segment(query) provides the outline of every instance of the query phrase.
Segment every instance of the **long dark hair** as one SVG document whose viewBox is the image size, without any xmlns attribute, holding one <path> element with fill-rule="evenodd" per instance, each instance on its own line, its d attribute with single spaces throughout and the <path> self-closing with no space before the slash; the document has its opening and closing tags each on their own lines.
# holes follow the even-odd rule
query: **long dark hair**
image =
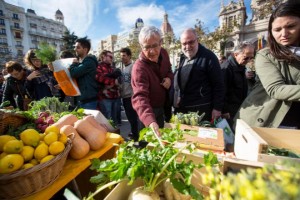
<svg viewBox="0 0 300 200">
<path fill-rule="evenodd" d="M 280 17 L 289 16 L 294 16 L 300 18 L 300 4 L 299 0 L 295 1 L 291 0 L 284 3 L 280 4 L 274 11 L 271 16 L 269 21 L 268 30 L 268 42 L 270 49 L 272 55 L 276 58 L 285 60 L 289 62 L 297 60 L 298 61 L 300 61 L 300 58 L 292 53 L 287 46 L 284 46 L 280 44 L 278 44 L 272 34 L 272 24 L 276 18 Z"/>
</svg>

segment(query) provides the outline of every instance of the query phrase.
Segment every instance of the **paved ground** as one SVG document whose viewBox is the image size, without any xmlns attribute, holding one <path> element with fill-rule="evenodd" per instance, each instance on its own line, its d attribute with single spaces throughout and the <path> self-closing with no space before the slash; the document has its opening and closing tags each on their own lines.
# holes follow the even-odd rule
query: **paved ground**
<svg viewBox="0 0 300 200">
<path fill-rule="evenodd" d="M 120 133 L 125 140 L 127 138 L 129 133 L 131 132 L 130 125 L 130 124 L 126 116 L 125 111 L 122 111 L 121 113 L 122 121 L 122 125 L 120 127 Z"/>
</svg>

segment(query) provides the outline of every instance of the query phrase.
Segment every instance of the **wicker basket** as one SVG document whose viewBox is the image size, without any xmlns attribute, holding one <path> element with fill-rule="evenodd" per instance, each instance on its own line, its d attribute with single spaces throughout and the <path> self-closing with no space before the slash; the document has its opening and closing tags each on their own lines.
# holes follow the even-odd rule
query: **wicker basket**
<svg viewBox="0 0 300 200">
<path fill-rule="evenodd" d="M 1 110 L 0 111 L 0 135 L 4 135 L 7 131 L 9 127 L 13 127 L 15 128 L 22 125 L 28 121 L 25 117 L 19 114 L 13 113 L 8 113 Z"/>
<path fill-rule="evenodd" d="M 0 175 L 0 199 L 19 199 L 36 193 L 50 185 L 59 177 L 61 173 L 69 152 L 72 146 L 71 140 L 69 139 L 64 151 L 51 160 L 42 164 L 37 165 L 31 168 L 26 169 L 17 171 L 9 174 Z"/>
</svg>

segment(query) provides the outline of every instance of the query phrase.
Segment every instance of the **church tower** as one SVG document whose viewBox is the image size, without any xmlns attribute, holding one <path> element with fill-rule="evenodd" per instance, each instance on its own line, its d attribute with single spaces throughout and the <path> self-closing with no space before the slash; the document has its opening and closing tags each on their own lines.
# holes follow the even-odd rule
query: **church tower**
<svg viewBox="0 0 300 200">
<path fill-rule="evenodd" d="M 168 20 L 168 15 L 166 12 L 164 15 L 164 19 L 162 24 L 161 26 L 161 30 L 163 37 L 164 43 L 167 47 L 168 46 L 173 42 L 174 37 L 174 33 L 172 28 Z"/>
<path fill-rule="evenodd" d="M 55 14 L 55 20 L 62 23 L 63 25 L 64 23 L 64 17 L 61 11 L 58 9 Z"/>
</svg>

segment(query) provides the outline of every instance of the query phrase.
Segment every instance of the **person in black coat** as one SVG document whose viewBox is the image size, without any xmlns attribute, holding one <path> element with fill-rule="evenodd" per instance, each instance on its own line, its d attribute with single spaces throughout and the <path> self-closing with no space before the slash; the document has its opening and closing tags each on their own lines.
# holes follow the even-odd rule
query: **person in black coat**
<svg viewBox="0 0 300 200">
<path fill-rule="evenodd" d="M 174 95 L 173 104 L 175 113 L 179 112 L 183 113 L 194 112 L 198 112 L 200 116 L 204 111 L 205 113 L 204 120 L 208 120 L 215 119 L 221 116 L 223 105 L 225 91 L 222 73 L 217 56 L 211 51 L 198 43 L 196 29 L 189 28 L 182 33 L 180 39 L 184 55 L 181 56 L 179 63 L 179 67 L 174 78 Z"/>
<path fill-rule="evenodd" d="M 244 100 L 247 96 L 248 92 L 248 86 L 247 79 L 254 75 L 247 71 L 245 66 L 248 62 L 252 60 L 254 56 L 254 47 L 251 43 L 243 42 L 236 46 L 233 52 L 229 57 L 227 61 L 224 62 L 221 66 L 223 72 L 224 78 L 225 87 L 226 91 L 223 112 L 223 117 L 227 119 L 232 128 L 233 123 L 233 119 L 239 108 Z"/>
</svg>

